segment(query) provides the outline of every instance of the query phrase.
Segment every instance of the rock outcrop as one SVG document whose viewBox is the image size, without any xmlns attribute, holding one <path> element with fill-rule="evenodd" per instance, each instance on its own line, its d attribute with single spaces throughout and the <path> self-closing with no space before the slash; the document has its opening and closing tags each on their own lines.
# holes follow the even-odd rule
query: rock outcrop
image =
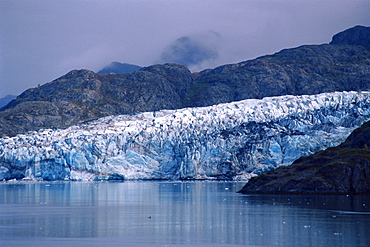
<svg viewBox="0 0 370 247">
<path fill-rule="evenodd" d="M 242 188 L 241 193 L 304 193 L 327 194 L 370 194 L 370 151 L 368 148 L 370 145 L 370 122 L 366 122 L 359 128 L 352 132 L 346 141 L 337 147 L 331 147 L 323 151 L 321 151 L 306 157 L 302 157 L 295 161 L 292 165 L 278 168 L 267 172 L 253 178 Z"/>
<path fill-rule="evenodd" d="M 107 117 L 81 125 L 55 130 L 47 129 L 0 140 L 0 179 L 58 180 L 177 179 L 247 179 L 252 176 L 282 165 L 288 165 L 301 156 L 308 155 L 343 142 L 353 129 L 370 119 L 370 92 L 339 92 L 307 96 L 285 96 L 266 98 L 260 100 L 252 99 L 207 107 L 176 110 L 166 110 L 129 115 Z"/>
<path fill-rule="evenodd" d="M 335 35 L 334 35 L 330 44 L 349 45 L 359 45 L 364 47 L 369 50 L 370 50 L 370 28 L 368 27 L 360 26 L 356 26 L 352 28 L 350 28 Z"/>
</svg>

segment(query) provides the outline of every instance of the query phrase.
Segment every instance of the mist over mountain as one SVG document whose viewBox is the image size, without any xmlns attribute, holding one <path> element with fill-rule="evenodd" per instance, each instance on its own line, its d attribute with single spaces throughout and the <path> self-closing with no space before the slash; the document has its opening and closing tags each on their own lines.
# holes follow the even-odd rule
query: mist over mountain
<svg viewBox="0 0 370 247">
<path fill-rule="evenodd" d="M 116 62 L 112 62 L 112 63 L 106 66 L 101 70 L 96 73 L 101 74 L 108 74 L 112 73 L 119 74 L 127 74 L 132 73 L 142 68 L 142 67 L 136 65 L 124 63 Z"/>
<path fill-rule="evenodd" d="M 6 95 L 5 97 L 1 98 L 0 99 L 0 108 L 5 106 L 6 105 L 12 100 L 16 98 L 16 96 L 14 95 Z"/>
<path fill-rule="evenodd" d="M 178 63 L 190 67 L 204 63 L 204 62 L 216 59 L 218 56 L 218 47 L 221 37 L 221 35 L 215 32 L 210 31 L 210 32 L 186 36 L 181 37 L 176 40 L 163 51 L 161 55 L 160 62 L 163 63 Z"/>
<path fill-rule="evenodd" d="M 73 125 L 106 116 L 169 109 L 177 109 L 187 107 L 207 106 L 247 99 L 260 99 L 264 97 L 284 95 L 311 95 L 325 92 L 370 90 L 370 50 L 366 49 L 369 40 L 361 45 L 348 44 L 348 37 L 363 37 L 358 32 L 368 32 L 369 27 L 361 28 L 355 27 L 345 31 L 355 35 L 346 35 L 334 44 L 312 45 L 306 45 L 295 48 L 283 50 L 275 54 L 265 56 L 235 64 L 224 65 L 216 68 L 195 73 L 191 73 L 189 69 L 183 65 L 174 63 L 154 65 L 146 67 L 129 74 L 98 74 L 88 70 L 74 70 L 63 76 L 49 83 L 27 90 L 0 110 L 0 136 L 8 135 L 12 136 L 17 134 L 44 128 L 66 128 Z M 186 38 L 180 42 L 188 42 Z"/>
</svg>

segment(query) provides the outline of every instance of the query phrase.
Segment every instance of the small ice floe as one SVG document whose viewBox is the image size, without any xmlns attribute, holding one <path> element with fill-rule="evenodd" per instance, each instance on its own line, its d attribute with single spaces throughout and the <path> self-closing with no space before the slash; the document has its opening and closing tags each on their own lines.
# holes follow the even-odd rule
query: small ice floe
<svg viewBox="0 0 370 247">
<path fill-rule="evenodd" d="M 344 214 L 361 214 L 370 215 L 370 212 L 358 211 L 349 211 L 339 210 L 334 212 L 337 212 L 335 213 Z M 336 215 L 333 215 L 333 217 L 336 217 Z"/>
</svg>

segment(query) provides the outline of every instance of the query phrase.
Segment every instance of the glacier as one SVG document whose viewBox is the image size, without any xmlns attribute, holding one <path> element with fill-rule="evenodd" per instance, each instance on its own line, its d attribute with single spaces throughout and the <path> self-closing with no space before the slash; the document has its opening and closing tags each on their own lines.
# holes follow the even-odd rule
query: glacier
<svg viewBox="0 0 370 247">
<path fill-rule="evenodd" d="M 0 139 L 0 180 L 25 180 L 40 181 L 71 180 L 76 181 L 142 179 L 207 179 L 248 180 L 250 177 L 283 165 L 288 165 L 298 158 L 340 144 L 354 129 L 370 119 L 370 92 L 336 92 L 314 95 L 292 96 L 279 96 L 260 99 L 251 99 L 205 107 L 139 113 L 130 115 L 111 116 L 63 129 L 45 129 Z"/>
</svg>

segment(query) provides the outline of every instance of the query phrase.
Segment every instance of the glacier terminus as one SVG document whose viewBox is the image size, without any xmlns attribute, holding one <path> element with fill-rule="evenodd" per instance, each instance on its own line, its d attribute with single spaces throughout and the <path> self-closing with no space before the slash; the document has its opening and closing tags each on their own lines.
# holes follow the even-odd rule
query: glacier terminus
<svg viewBox="0 0 370 247">
<path fill-rule="evenodd" d="M 250 177 L 283 165 L 288 165 L 298 158 L 340 144 L 354 129 L 370 119 L 370 92 L 336 92 L 314 95 L 269 97 L 261 99 L 251 99 L 205 107 L 158 111 L 106 117 L 64 129 L 45 129 L 0 139 L 0 180 L 10 180 L 14 179 L 39 181 L 72 180 L 82 181 L 97 180 L 154 179 L 203 179 L 248 180 Z"/>
</svg>

